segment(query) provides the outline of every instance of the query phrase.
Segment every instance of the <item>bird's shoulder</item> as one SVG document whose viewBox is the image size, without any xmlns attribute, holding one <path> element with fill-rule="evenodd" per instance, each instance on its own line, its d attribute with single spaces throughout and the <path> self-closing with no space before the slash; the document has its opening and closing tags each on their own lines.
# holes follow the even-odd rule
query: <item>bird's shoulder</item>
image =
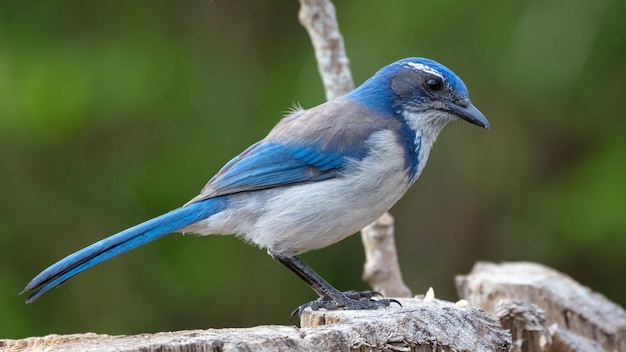
<svg viewBox="0 0 626 352">
<path fill-rule="evenodd" d="M 217 196 L 247 191 L 251 191 L 319 181 L 340 176 L 348 162 L 364 158 L 371 147 L 367 142 L 371 135 L 380 130 L 401 130 L 399 123 L 392 119 L 377 116 L 368 108 L 353 102 L 346 97 L 341 97 L 307 110 L 296 108 L 280 121 L 264 139 L 254 144 L 226 164 L 206 185 L 199 196 L 193 199 L 189 203 Z"/>
<path fill-rule="evenodd" d="M 383 116 L 361 103 L 347 96 L 343 96 L 306 110 L 299 108 L 294 110 L 277 124 L 264 140 L 280 142 L 289 145 L 306 145 L 328 153 L 338 153 L 354 158 L 362 158 L 367 152 L 367 146 L 365 142 L 374 133 L 381 130 L 401 131 L 402 127 L 401 122 L 390 116 Z"/>
</svg>

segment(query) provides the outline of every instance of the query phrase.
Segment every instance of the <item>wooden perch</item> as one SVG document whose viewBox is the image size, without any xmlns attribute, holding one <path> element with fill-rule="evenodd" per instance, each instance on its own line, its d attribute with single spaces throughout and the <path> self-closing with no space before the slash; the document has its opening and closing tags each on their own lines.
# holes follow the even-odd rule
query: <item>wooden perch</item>
<svg viewBox="0 0 626 352">
<path fill-rule="evenodd" d="M 355 338 L 350 340 L 350 350 L 363 351 L 377 350 L 398 351 L 508 351 L 511 343 L 510 333 L 504 330 L 495 318 L 481 310 L 464 305 L 434 299 L 428 300 L 399 298 L 402 307 L 395 306 L 371 311 L 320 311 L 305 310 L 301 317 L 302 327 L 329 326 L 347 326 L 346 332 L 351 332 Z"/>
<path fill-rule="evenodd" d="M 610 301 L 604 296 L 581 285 L 566 275 L 544 266 L 532 263 L 477 263 L 469 275 L 456 277 L 456 285 L 460 296 L 469 301 L 471 305 L 479 307 L 497 316 L 505 327 L 511 330 L 514 343 L 518 351 L 626 351 L 626 313 L 622 307 Z"/>
<path fill-rule="evenodd" d="M 404 351 L 434 352 L 471 351 L 508 351 L 511 339 L 509 333 L 502 328 L 496 319 L 481 310 L 438 300 L 427 302 L 417 299 L 400 299 L 402 307 L 394 306 L 373 311 L 321 311 L 304 310 L 302 321 L 303 327 L 287 326 L 260 326 L 251 328 L 195 330 L 126 336 L 115 336 L 94 334 L 54 335 L 16 340 L 0 340 L 0 351 L 94 351 L 109 352 L 140 351 L 144 352 L 205 351 L 228 351 L 233 352 L 258 351 Z"/>
<path fill-rule="evenodd" d="M 496 351 L 545 352 L 565 352 L 626 351 L 626 312 L 620 307 L 561 273 L 541 265 L 529 263 L 509 263 L 501 264 L 477 263 L 469 275 L 456 277 L 458 293 L 476 307 L 471 307 L 461 301 L 455 304 L 430 298 L 420 299 L 399 299 L 402 305 L 371 311 L 320 311 L 305 310 L 301 318 L 302 328 L 291 326 L 260 326 L 251 328 L 195 330 L 128 336 L 114 336 L 93 334 L 53 335 L 15 340 L 0 340 L 0 351 L 164 351 L 374 351 Z"/>
</svg>

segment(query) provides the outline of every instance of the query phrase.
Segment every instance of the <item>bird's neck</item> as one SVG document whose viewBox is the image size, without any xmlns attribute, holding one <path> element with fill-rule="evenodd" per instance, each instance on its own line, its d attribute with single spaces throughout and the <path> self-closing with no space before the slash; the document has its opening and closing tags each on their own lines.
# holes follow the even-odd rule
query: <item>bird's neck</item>
<svg viewBox="0 0 626 352">
<path fill-rule="evenodd" d="M 439 134 L 447 123 L 439 123 L 437 119 L 432 116 L 427 112 L 420 112 L 418 113 L 404 113 L 404 124 L 406 143 L 406 158 L 409 165 L 409 178 L 412 184 L 417 179 L 426 165 L 430 151 Z"/>
</svg>

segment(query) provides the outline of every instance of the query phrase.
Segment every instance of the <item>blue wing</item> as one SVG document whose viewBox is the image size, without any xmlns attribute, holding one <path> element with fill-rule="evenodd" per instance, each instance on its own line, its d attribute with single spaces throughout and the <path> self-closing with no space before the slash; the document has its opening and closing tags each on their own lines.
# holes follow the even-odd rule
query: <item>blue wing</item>
<svg viewBox="0 0 626 352">
<path fill-rule="evenodd" d="M 339 153 L 325 152 L 311 146 L 291 146 L 276 142 L 262 141 L 255 144 L 225 165 L 207 184 L 199 196 L 191 200 L 190 203 L 217 196 L 245 191 L 251 191 L 277 187 L 286 185 L 319 181 L 338 176 L 347 161 L 347 157 Z"/>
</svg>

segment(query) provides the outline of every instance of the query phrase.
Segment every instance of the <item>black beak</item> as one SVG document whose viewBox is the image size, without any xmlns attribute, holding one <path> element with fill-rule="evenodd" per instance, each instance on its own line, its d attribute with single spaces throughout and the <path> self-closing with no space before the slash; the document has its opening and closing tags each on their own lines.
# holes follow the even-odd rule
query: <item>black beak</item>
<svg viewBox="0 0 626 352">
<path fill-rule="evenodd" d="M 449 105 L 451 112 L 452 112 L 464 120 L 472 124 L 488 129 L 490 128 L 490 124 L 484 115 L 468 100 L 462 102 L 465 106 L 460 105 L 455 103 Z"/>
</svg>

